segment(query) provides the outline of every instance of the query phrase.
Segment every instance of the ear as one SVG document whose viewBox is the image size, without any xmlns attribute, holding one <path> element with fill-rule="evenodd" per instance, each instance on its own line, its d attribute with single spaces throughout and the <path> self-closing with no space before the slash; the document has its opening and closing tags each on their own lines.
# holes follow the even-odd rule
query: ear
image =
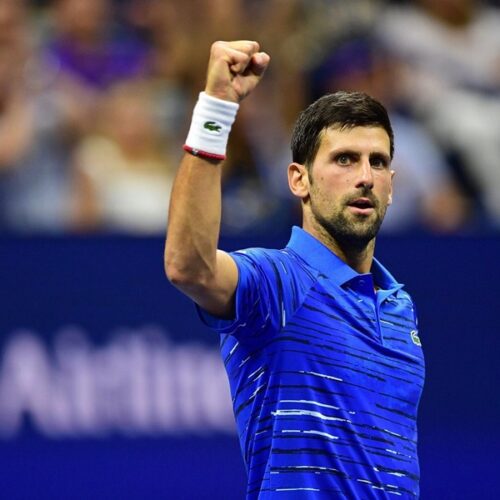
<svg viewBox="0 0 500 500">
<path fill-rule="evenodd" d="M 294 162 L 288 166 L 288 177 L 289 187 L 292 193 L 303 200 L 305 198 L 309 195 L 310 188 L 309 175 L 307 168 L 304 165 Z"/>
<path fill-rule="evenodd" d="M 392 196 L 393 186 L 393 180 L 396 172 L 393 170 L 391 170 L 390 189 L 388 197 L 388 205 L 391 205 L 393 200 Z"/>
</svg>

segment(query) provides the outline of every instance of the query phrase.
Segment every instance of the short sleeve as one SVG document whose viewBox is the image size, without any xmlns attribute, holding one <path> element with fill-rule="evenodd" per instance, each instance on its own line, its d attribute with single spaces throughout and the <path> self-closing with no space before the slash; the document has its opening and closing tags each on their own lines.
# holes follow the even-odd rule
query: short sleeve
<svg viewBox="0 0 500 500">
<path fill-rule="evenodd" d="M 200 317 L 205 324 L 220 334 L 233 335 L 241 340 L 246 338 L 250 339 L 265 338 L 280 331 L 286 322 L 286 318 L 291 316 L 298 300 L 295 292 L 298 288 L 295 283 L 296 277 L 292 270 L 292 266 L 286 254 L 279 250 L 252 249 L 235 252 L 231 254 L 237 265 L 239 273 L 235 299 L 235 318 L 226 320 L 211 315 L 197 306 Z"/>
</svg>

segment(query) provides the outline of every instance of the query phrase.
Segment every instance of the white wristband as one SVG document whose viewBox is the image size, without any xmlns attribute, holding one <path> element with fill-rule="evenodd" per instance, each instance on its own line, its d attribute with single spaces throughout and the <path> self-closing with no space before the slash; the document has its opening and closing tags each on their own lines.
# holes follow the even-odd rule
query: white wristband
<svg viewBox="0 0 500 500">
<path fill-rule="evenodd" d="M 229 134 L 239 108 L 239 104 L 210 96 L 201 91 L 193 112 L 191 126 L 183 149 L 198 156 L 219 160 L 224 160 L 226 157 L 226 150 Z"/>
</svg>

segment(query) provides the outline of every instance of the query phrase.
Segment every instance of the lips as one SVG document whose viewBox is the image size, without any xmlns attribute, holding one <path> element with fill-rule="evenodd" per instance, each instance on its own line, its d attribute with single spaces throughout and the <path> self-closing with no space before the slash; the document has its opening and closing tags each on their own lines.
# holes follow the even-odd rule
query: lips
<svg viewBox="0 0 500 500">
<path fill-rule="evenodd" d="M 363 198 L 358 198 L 348 203 L 349 206 L 361 209 L 365 209 L 374 208 L 374 204 L 369 198 L 361 197 Z"/>
<path fill-rule="evenodd" d="M 370 199 L 366 197 L 362 197 L 351 200 L 348 204 L 349 210 L 353 213 L 357 215 L 364 216 L 368 216 L 372 214 L 375 210 L 375 203 Z"/>
</svg>

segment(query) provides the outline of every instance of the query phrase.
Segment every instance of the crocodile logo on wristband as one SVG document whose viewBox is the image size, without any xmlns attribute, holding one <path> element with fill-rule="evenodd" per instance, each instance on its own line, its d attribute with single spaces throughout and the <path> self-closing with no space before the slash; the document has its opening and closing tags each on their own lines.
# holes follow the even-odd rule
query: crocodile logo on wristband
<svg viewBox="0 0 500 500">
<path fill-rule="evenodd" d="M 210 133 L 219 135 L 223 126 L 214 121 L 207 121 L 203 124 L 203 128 L 207 130 Z"/>
</svg>

